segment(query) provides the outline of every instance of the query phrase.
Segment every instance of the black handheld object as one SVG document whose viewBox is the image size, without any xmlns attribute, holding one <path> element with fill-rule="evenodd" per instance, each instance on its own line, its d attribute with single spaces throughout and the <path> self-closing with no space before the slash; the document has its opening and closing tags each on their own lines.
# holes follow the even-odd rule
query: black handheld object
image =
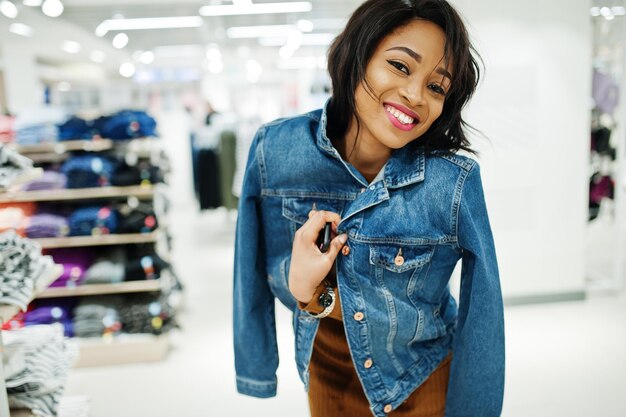
<svg viewBox="0 0 626 417">
<path fill-rule="evenodd" d="M 317 241 L 317 245 L 321 252 L 323 253 L 327 252 L 330 246 L 331 238 L 332 223 L 327 221 L 322 232 L 321 231 Z"/>
</svg>

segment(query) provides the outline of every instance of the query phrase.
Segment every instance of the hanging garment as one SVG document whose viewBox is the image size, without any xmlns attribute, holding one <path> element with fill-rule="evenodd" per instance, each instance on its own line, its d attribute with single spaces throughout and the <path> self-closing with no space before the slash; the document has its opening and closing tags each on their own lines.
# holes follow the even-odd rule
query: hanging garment
<svg viewBox="0 0 626 417">
<path fill-rule="evenodd" d="M 236 168 L 236 137 L 232 131 L 223 131 L 220 137 L 219 158 L 219 173 L 220 181 L 221 201 L 223 206 L 229 209 L 236 209 L 238 204 L 238 199 L 232 193 L 233 184 Z"/>
<path fill-rule="evenodd" d="M 198 155 L 198 170 L 199 192 L 199 201 L 201 210 L 216 208 L 221 207 L 221 198 L 218 156 L 214 149 L 200 149 Z"/>
</svg>

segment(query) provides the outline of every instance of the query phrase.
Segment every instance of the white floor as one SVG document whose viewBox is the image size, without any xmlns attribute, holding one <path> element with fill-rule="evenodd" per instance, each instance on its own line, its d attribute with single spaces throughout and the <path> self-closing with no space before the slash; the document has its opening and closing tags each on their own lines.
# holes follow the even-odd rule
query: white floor
<svg viewBox="0 0 626 417">
<path fill-rule="evenodd" d="M 190 205 L 185 208 L 176 208 L 172 217 L 172 229 L 175 233 L 175 249 L 173 255 L 178 273 L 184 282 L 186 311 L 179 317 L 183 329 L 172 335 L 173 349 L 166 362 L 72 370 L 66 395 L 87 395 L 91 398 L 93 417 L 250 416 L 308 416 L 306 397 L 296 371 L 293 359 L 293 343 L 289 313 L 283 308 L 279 309 L 278 326 L 281 363 L 278 374 L 279 385 L 277 398 L 261 400 L 238 395 L 235 390 L 231 330 L 231 292 L 234 220 L 233 215 L 221 210 L 200 214 Z M 582 416 L 626 417 L 626 294 L 590 296 L 587 301 L 512 307 L 506 308 L 507 356 L 507 370 L 504 417 Z"/>
</svg>

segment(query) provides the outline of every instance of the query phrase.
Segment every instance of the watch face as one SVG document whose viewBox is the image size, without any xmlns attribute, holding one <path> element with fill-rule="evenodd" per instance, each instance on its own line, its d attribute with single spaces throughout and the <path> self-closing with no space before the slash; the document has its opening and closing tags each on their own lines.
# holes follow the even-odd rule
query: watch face
<svg viewBox="0 0 626 417">
<path fill-rule="evenodd" d="M 320 295 L 319 300 L 318 300 L 320 305 L 324 308 L 330 307 L 332 303 L 333 300 L 331 295 L 326 291 Z"/>
</svg>

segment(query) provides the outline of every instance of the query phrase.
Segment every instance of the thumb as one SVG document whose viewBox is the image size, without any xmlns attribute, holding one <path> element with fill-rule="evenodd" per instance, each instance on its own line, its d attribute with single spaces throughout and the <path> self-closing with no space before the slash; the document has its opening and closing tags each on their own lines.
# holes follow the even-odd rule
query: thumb
<svg viewBox="0 0 626 417">
<path fill-rule="evenodd" d="M 345 244 L 348 238 L 347 234 L 343 233 L 335 237 L 331 242 L 330 248 L 329 249 L 326 253 L 326 255 L 330 256 L 332 259 L 336 258 L 339 252 Z"/>
</svg>

